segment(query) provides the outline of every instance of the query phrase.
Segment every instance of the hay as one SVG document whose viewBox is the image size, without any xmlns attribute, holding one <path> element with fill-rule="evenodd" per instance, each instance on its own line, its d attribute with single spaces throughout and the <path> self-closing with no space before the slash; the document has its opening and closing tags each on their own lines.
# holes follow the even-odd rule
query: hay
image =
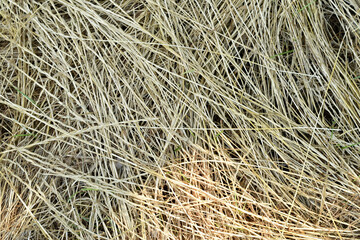
<svg viewBox="0 0 360 240">
<path fill-rule="evenodd" d="M 0 239 L 309 239 L 360 239 L 360 163 L 359 158 L 360 126 L 360 54 L 359 39 L 360 5 L 357 0 L 242 1 L 228 0 L 191 1 L 83 0 L 1 0 L 0 8 Z"/>
</svg>

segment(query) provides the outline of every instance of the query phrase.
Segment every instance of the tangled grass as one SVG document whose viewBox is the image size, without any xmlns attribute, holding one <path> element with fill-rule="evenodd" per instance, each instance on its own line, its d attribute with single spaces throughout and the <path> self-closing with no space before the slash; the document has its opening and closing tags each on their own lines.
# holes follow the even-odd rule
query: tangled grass
<svg viewBox="0 0 360 240">
<path fill-rule="evenodd" d="M 358 0 L 256 0 L 141 0 L 1 0 L 0 8 L 0 239 L 297 239 L 360 239 L 360 145 L 360 46 L 360 4 Z"/>
</svg>

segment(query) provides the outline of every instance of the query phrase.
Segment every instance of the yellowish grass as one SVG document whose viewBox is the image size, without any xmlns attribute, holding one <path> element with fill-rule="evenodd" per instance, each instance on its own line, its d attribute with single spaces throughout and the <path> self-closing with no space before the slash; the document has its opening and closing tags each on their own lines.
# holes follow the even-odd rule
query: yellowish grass
<svg viewBox="0 0 360 240">
<path fill-rule="evenodd" d="M 320 0 L 279 1 L 219 0 L 159 1 L 117 0 L 1 0 L 0 8 L 0 239 L 249 239 L 360 239 L 360 163 L 359 159 L 360 125 L 360 49 L 359 45 L 360 13 L 358 1 Z"/>
</svg>

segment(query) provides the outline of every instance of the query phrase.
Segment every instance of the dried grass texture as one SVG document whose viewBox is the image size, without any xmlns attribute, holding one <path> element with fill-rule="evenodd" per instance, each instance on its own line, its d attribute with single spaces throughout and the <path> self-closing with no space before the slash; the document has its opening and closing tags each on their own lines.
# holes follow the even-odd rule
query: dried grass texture
<svg viewBox="0 0 360 240">
<path fill-rule="evenodd" d="M 165 1 L 109 0 L 1 0 L 0 8 L 0 239 L 356 239 L 360 238 L 360 163 L 359 158 L 360 126 L 360 47 L 360 4 L 358 0 L 278 0 L 213 0 Z"/>
</svg>

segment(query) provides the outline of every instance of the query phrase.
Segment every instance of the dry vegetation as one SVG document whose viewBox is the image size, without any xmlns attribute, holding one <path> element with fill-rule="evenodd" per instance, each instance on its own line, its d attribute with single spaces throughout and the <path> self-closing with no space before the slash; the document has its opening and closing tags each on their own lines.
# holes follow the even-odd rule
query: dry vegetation
<svg viewBox="0 0 360 240">
<path fill-rule="evenodd" d="M 135 0 L 0 0 L 0 239 L 301 239 L 360 239 L 360 100 L 360 2 L 356 0 Z"/>
</svg>

